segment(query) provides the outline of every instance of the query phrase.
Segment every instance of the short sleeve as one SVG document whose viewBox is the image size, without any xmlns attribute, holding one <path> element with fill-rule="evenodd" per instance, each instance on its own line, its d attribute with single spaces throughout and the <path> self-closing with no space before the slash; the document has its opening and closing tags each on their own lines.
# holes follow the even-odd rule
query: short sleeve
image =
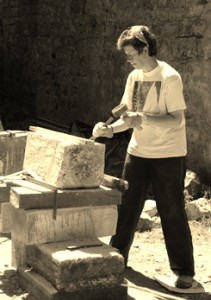
<svg viewBox="0 0 211 300">
<path fill-rule="evenodd" d="M 181 77 L 177 76 L 176 78 L 175 78 L 166 85 L 165 98 L 166 107 L 168 112 L 172 112 L 178 110 L 185 110 L 186 108 L 186 104 L 184 98 L 183 90 L 183 86 L 182 82 Z"/>
<path fill-rule="evenodd" d="M 132 105 L 133 89 L 134 81 L 132 76 L 131 73 L 130 73 L 127 79 L 124 92 L 123 96 L 121 100 L 121 104 L 122 103 L 126 104 L 129 110 L 132 110 Z"/>
</svg>

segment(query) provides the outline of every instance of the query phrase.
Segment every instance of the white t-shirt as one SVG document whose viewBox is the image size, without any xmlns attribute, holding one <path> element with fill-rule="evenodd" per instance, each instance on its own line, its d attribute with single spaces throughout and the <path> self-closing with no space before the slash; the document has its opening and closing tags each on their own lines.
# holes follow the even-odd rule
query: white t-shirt
<svg viewBox="0 0 211 300">
<path fill-rule="evenodd" d="M 177 71 L 165 62 L 157 61 L 158 65 L 155 69 L 147 73 L 136 69 L 131 72 L 128 77 L 123 97 L 121 102 L 126 103 L 130 111 L 142 111 L 150 115 L 164 115 L 179 110 L 185 110 L 186 106 L 183 94 L 183 87 L 181 77 Z M 142 130 L 138 130 L 134 128 L 132 136 L 128 146 L 128 153 L 135 156 L 150 158 L 162 158 L 184 156 L 187 154 L 187 147 L 186 136 L 185 119 L 184 114 L 180 125 L 176 128 L 166 128 L 142 123 Z"/>
</svg>

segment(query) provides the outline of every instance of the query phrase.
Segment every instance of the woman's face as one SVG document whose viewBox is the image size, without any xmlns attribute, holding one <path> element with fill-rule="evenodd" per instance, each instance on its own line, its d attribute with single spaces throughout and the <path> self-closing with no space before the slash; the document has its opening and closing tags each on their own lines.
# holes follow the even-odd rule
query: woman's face
<svg viewBox="0 0 211 300">
<path fill-rule="evenodd" d="M 124 51 L 126 55 L 127 59 L 128 62 L 136 69 L 142 69 L 145 60 L 143 52 L 141 53 L 138 52 L 133 46 L 129 45 L 128 45 L 124 47 Z"/>
</svg>

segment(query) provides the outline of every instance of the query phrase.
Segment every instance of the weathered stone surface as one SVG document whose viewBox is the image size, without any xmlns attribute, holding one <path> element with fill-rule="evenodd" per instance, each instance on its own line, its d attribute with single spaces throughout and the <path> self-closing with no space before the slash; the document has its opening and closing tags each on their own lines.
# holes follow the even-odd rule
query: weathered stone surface
<svg viewBox="0 0 211 300">
<path fill-rule="evenodd" d="M 152 217 L 156 216 L 158 212 L 157 211 L 156 201 L 155 200 L 151 200 L 149 199 L 147 200 L 146 200 L 144 205 L 143 212 L 147 213 L 150 217 Z"/>
<path fill-rule="evenodd" d="M 17 123 L 20 117 L 35 111 L 37 116 L 68 125 L 75 120 L 80 120 L 92 125 L 101 120 L 105 120 L 113 107 L 117 104 L 123 92 L 126 77 L 131 69 L 129 65 L 116 50 L 115 44 L 117 37 L 125 28 L 125 24 L 137 24 L 141 23 L 149 25 L 155 33 L 158 39 L 158 58 L 167 61 L 181 73 L 183 79 L 185 99 L 187 103 L 187 113 L 188 153 L 187 161 L 190 168 L 195 170 L 207 185 L 211 179 L 211 143 L 208 137 L 211 129 L 210 118 L 211 110 L 210 101 L 211 87 L 210 82 L 211 58 L 211 21 L 210 1 L 166 1 L 137 1 L 131 7 L 130 2 L 124 0 L 99 2 L 93 1 L 75 2 L 53 0 L 49 2 L 39 0 L 31 2 L 12 1 L 6 2 L 1 6 L 0 11 L 2 22 L 2 29 L 0 33 L 0 62 L 1 78 L 0 82 L 6 98 L 12 107 L 13 122 Z M 145 13 L 140 18 L 140 11 Z M 91 37 L 93 43 L 89 42 Z"/>
<path fill-rule="evenodd" d="M 201 185 L 198 177 L 196 173 L 189 170 L 187 170 L 185 180 L 185 191 L 186 199 L 189 198 L 196 199 L 200 197 L 201 195 Z"/>
<path fill-rule="evenodd" d="M 186 211 L 188 219 L 189 220 L 199 220 L 203 218 L 204 217 L 210 217 L 211 215 L 211 199 L 199 198 L 199 199 L 189 202 L 186 206 Z"/>
<path fill-rule="evenodd" d="M 13 237 L 27 245 L 34 244 L 68 240 L 76 237 L 80 238 L 85 237 L 109 236 L 114 234 L 116 229 L 117 215 L 117 207 L 113 204 L 108 206 L 103 206 L 71 208 L 61 208 L 57 209 L 57 214 L 56 221 L 53 217 L 53 211 L 49 209 L 20 210 L 14 209 L 12 210 L 13 216 L 13 225 L 12 231 Z"/>
<path fill-rule="evenodd" d="M 139 219 L 137 227 L 137 230 L 141 232 L 146 231 L 148 231 L 152 229 L 152 219 L 147 213 L 143 212 L 142 213 Z"/>
<path fill-rule="evenodd" d="M 149 199 L 145 201 L 144 207 L 139 219 L 137 226 L 137 230 L 141 232 L 148 231 L 150 231 L 153 227 L 158 226 L 154 224 L 155 222 L 156 216 L 158 212 L 157 211 L 156 203 L 155 200 L 151 200 Z"/>
<path fill-rule="evenodd" d="M 85 187 L 87 188 L 99 186 L 103 178 L 104 172 L 104 160 L 105 146 L 102 144 L 87 141 L 87 143 L 81 143 L 81 140 L 66 134 L 57 135 L 49 134 L 52 131 L 45 130 L 47 131 L 33 132 L 29 132 L 26 145 L 24 164 L 24 169 L 31 169 L 47 183 L 59 188 L 76 188 Z"/>
<path fill-rule="evenodd" d="M 9 202 L 10 196 L 10 188 L 4 183 L 0 183 L 0 203 L 5 202 Z"/>
<path fill-rule="evenodd" d="M 10 202 L 2 202 L 4 203 L 0 203 L 0 232 L 10 232 L 12 228 L 12 206 Z"/>
<path fill-rule="evenodd" d="M 26 248 L 26 261 L 31 267 L 49 281 L 60 291 L 61 290 L 68 292 L 77 291 L 84 289 L 98 287 L 111 287 L 119 285 L 122 281 L 124 276 L 124 260 L 117 250 L 107 245 L 102 243 L 99 239 L 95 238 L 88 239 L 78 239 L 61 242 L 36 245 L 30 246 Z M 71 247 L 78 246 L 83 248 L 76 250 L 68 250 L 67 246 Z M 98 244 L 102 246 L 93 246 Z"/>
<path fill-rule="evenodd" d="M 12 251 L 11 256 L 11 264 L 14 268 L 18 268 L 26 264 L 26 247 L 27 247 L 22 240 L 19 240 L 18 241 L 12 231 L 11 238 L 12 243 L 11 246 Z"/>
<path fill-rule="evenodd" d="M 70 299 L 79 300 L 102 300 L 100 299 L 107 300 L 127 300 L 127 288 L 120 286 L 111 287 L 105 288 L 90 288 L 84 289 L 80 291 L 72 292 L 68 293 L 60 292 L 48 281 L 42 276 L 40 274 L 26 268 L 28 267 L 18 268 L 18 272 L 21 285 L 37 300 L 43 299 L 48 300 L 72 300 Z"/>
<path fill-rule="evenodd" d="M 13 173 L 14 173 L 23 169 L 23 165 L 25 148 L 27 135 L 27 132 L 9 131 L 1 131 L 0 134 L 0 150 L 1 148 L 0 155 L 0 176 L 7 175 Z"/>
<path fill-rule="evenodd" d="M 161 228 L 161 221 L 160 217 L 156 216 L 152 218 L 152 228 Z"/>
<path fill-rule="evenodd" d="M 37 299 L 56 300 L 57 298 L 58 291 L 54 288 L 50 282 L 49 282 L 39 274 L 31 270 L 27 267 L 20 267 L 18 270 L 19 280 L 20 278 L 20 284 L 32 295 Z"/>
<path fill-rule="evenodd" d="M 57 208 L 68 207 L 73 207 L 94 206 L 117 205 L 121 203 L 121 192 L 114 189 L 108 188 L 104 188 L 101 186 L 98 188 L 82 189 L 60 190 L 57 191 Z M 54 201 L 53 192 L 49 190 L 30 183 L 29 182 L 28 188 L 24 187 L 12 187 L 10 193 L 10 202 L 15 208 L 20 209 L 50 208 L 51 206 L 53 209 Z M 16 180 L 17 185 L 19 183 Z"/>
<path fill-rule="evenodd" d="M 34 245 L 40 243 L 44 243 L 60 241 L 64 241 L 75 238 L 99 237 L 104 236 L 110 236 L 115 234 L 117 219 L 117 208 L 113 205 L 108 206 L 73 208 L 62 208 L 57 210 L 57 216 L 55 221 L 53 218 L 53 211 L 48 209 L 43 210 L 18 210 L 12 207 L 12 218 L 13 222 L 12 231 L 12 266 L 16 267 L 23 266 L 26 262 L 26 251 L 27 245 Z"/>
<path fill-rule="evenodd" d="M 199 178 L 197 174 L 196 173 L 189 170 L 187 170 L 185 180 L 185 188 L 184 190 L 186 203 L 194 199 L 195 200 L 201 198 L 211 198 L 211 186 L 206 185 L 201 183 Z"/>
</svg>

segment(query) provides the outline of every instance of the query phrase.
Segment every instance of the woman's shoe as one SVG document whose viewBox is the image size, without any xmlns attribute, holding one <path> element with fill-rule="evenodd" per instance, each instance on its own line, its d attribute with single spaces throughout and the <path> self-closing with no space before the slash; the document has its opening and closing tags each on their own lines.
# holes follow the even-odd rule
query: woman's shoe
<svg viewBox="0 0 211 300">
<path fill-rule="evenodd" d="M 182 275 L 178 276 L 178 277 L 175 283 L 175 286 L 178 288 L 186 289 L 192 287 L 193 282 L 193 278 L 194 277 L 185 275 Z"/>
</svg>

